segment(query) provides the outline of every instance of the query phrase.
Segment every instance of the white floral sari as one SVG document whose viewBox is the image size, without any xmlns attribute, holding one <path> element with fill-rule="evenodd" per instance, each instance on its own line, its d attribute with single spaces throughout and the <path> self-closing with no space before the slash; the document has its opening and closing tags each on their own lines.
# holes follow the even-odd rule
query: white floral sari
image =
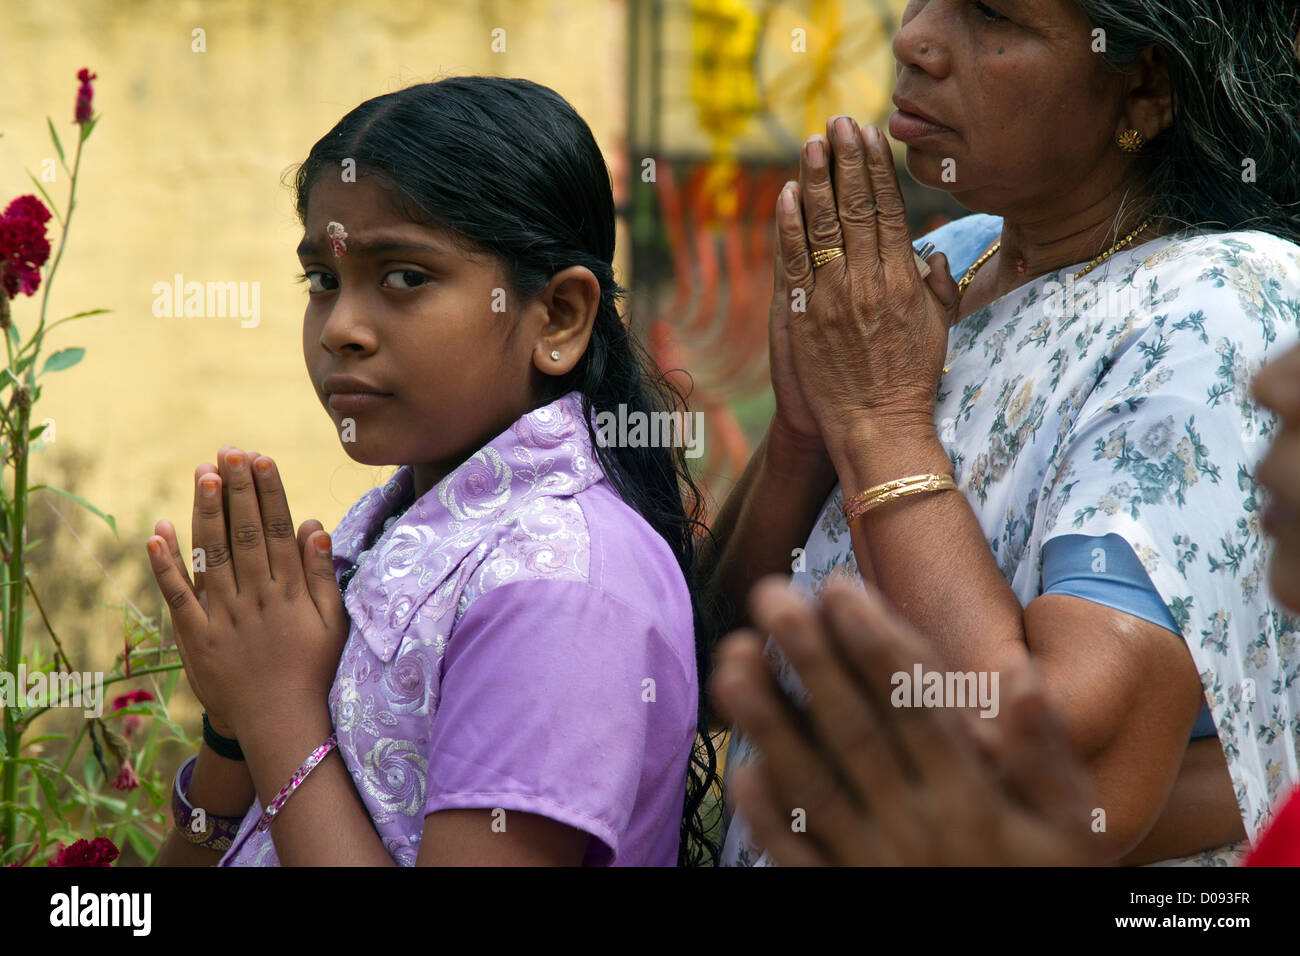
<svg viewBox="0 0 1300 956">
<path fill-rule="evenodd" d="M 1246 832 L 1252 841 L 1268 822 L 1273 804 L 1300 779 L 1300 621 L 1283 613 L 1268 591 L 1269 542 L 1259 526 L 1263 494 L 1253 475 L 1276 427 L 1275 416 L 1252 403 L 1246 390 L 1258 368 L 1296 343 L 1300 325 L 1300 248 L 1266 233 L 1245 231 L 1171 235 L 1119 252 L 1070 288 L 1079 264 L 1039 278 L 967 317 L 950 332 L 948 366 L 938 396 L 936 427 L 999 567 L 1023 606 L 1041 593 L 1042 545 L 1055 536 L 1117 534 L 1129 542 L 1179 627 L 1194 659 L 1229 768 Z M 806 569 L 794 575 L 795 584 L 815 594 L 832 573 L 858 573 L 837 487 L 823 507 L 805 548 Z M 999 218 L 971 215 L 928 235 L 959 277 L 1000 232 Z M 752 844 L 743 819 L 732 818 L 725 841 L 723 865 L 769 865 L 769 856 Z M 1227 866 L 1245 853 L 1239 844 L 1168 863 Z M 728 772 L 752 756 L 751 746 L 738 734 L 728 750 Z M 788 688 L 797 691 L 797 683 L 770 640 L 768 650 Z"/>
</svg>

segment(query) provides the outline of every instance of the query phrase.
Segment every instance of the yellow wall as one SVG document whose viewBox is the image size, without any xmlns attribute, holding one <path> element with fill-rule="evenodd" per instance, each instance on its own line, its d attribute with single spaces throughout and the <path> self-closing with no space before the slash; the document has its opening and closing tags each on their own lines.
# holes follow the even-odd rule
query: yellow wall
<svg viewBox="0 0 1300 956">
<path fill-rule="evenodd" d="M 274 2 L 44 2 L 5 5 L 0 52 L 0 201 L 35 190 L 25 174 L 54 154 L 44 122 L 48 113 L 69 148 L 78 68 L 97 72 L 94 107 L 104 118 L 86 146 L 70 240 L 52 295 L 50 318 L 100 306 L 114 313 L 67 324 L 53 333 L 46 350 L 79 344 L 89 350 L 81 365 L 46 379 L 35 419 L 54 417 L 57 440 L 31 464 L 32 481 L 61 482 L 118 518 L 121 542 L 65 499 L 45 496 L 74 525 L 144 613 L 165 618 L 142 548 L 157 518 L 172 518 L 188 548 L 193 469 L 226 442 L 274 456 L 283 469 L 296 522 L 315 516 L 331 529 L 355 498 L 391 472 L 351 462 L 309 384 L 302 357 L 300 332 L 306 288 L 291 281 L 299 266 L 293 250 L 301 236 L 281 174 L 347 111 L 366 98 L 446 74 L 483 73 L 526 77 L 556 88 L 587 119 L 607 155 L 617 144 L 622 114 L 623 6 L 607 2 Z M 259 282 L 261 323 L 244 329 L 239 318 L 154 318 L 154 285 L 180 273 L 189 281 Z M 35 556 L 33 574 L 54 589 L 67 574 L 103 588 L 100 600 L 123 600 L 65 532 Z M 107 655 L 120 646 L 120 620 L 111 615 L 89 625 Z M 40 295 L 13 302 L 15 320 L 24 335 L 35 326 Z M 68 188 L 61 173 L 46 189 L 62 205 Z M 490 30 L 505 27 L 506 52 L 492 53 Z M 34 520 L 58 522 L 42 500 L 33 507 Z M 195 27 L 205 30 L 206 53 L 191 51 Z M 124 548 L 125 564 L 111 567 Z"/>
</svg>

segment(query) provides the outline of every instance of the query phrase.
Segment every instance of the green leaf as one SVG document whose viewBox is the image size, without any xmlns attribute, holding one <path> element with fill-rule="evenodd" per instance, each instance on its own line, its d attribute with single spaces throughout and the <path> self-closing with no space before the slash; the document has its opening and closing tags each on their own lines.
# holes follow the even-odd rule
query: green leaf
<svg viewBox="0 0 1300 956">
<path fill-rule="evenodd" d="M 116 814 L 120 815 L 126 813 L 126 800 L 114 798 L 99 795 L 95 795 L 93 799 L 94 805 L 106 808 Z"/>
<path fill-rule="evenodd" d="M 29 177 L 41 193 L 45 200 L 47 205 L 61 226 L 63 222 L 62 216 L 59 213 L 56 205 L 45 189 L 31 172 L 27 171 Z"/>
<path fill-rule="evenodd" d="M 86 349 L 79 347 L 72 347 L 60 350 L 50 355 L 46 362 L 41 374 L 67 369 L 79 363 L 84 357 Z"/>
<path fill-rule="evenodd" d="M 141 777 L 141 789 L 145 791 L 149 796 L 152 803 L 156 806 L 160 806 L 162 802 L 162 797 L 160 789 L 157 783 L 153 780 L 146 777 Z M 168 785 L 170 792 L 170 781 Z"/>
<path fill-rule="evenodd" d="M 64 151 L 57 133 L 53 125 L 52 120 L 47 115 L 47 124 L 60 160 L 66 166 L 66 161 Z"/>
<path fill-rule="evenodd" d="M 175 738 L 187 744 L 194 743 L 191 737 L 181 725 L 167 717 L 158 716 L 157 719 L 172 731 Z"/>
<path fill-rule="evenodd" d="M 104 513 L 82 498 L 67 491 L 51 485 L 41 484 L 29 487 L 29 492 L 44 489 L 50 490 L 78 503 L 107 522 L 116 536 L 118 534 L 114 516 Z"/>
<path fill-rule="evenodd" d="M 139 831 L 134 824 L 127 824 L 126 831 L 128 843 L 141 858 L 147 863 L 151 862 L 157 854 L 159 849 L 146 839 Z"/>
<path fill-rule="evenodd" d="M 156 702 L 150 701 L 146 701 L 135 704 L 129 705 L 104 715 L 106 719 L 110 719 L 132 715 L 141 716 L 153 717 L 156 709 Z"/>
<path fill-rule="evenodd" d="M 67 823 L 58 802 L 55 782 L 47 777 L 38 770 L 34 774 L 44 795 L 47 808 L 53 811 L 60 822 Z"/>
<path fill-rule="evenodd" d="M 12 807 L 20 814 L 29 817 L 33 822 L 42 839 L 42 849 L 47 844 L 48 838 L 43 814 L 36 808 L 14 802 L 0 801 L 0 811 Z M 0 849 L 0 860 L 7 856 L 12 856 L 11 862 L 17 862 L 30 851 L 25 845 L 14 846 L 14 850 L 8 853 Z M 38 855 L 32 862 L 40 860 Z"/>
<path fill-rule="evenodd" d="M 83 778 L 85 782 L 85 790 L 89 792 L 97 791 L 102 785 L 104 781 L 103 773 L 93 753 L 93 747 L 87 747 L 87 752 L 83 764 Z"/>
<path fill-rule="evenodd" d="M 112 310 L 100 308 L 79 312 L 69 316 L 61 318 L 47 328 L 47 330 L 60 323 L 94 315 L 110 313 Z"/>
<path fill-rule="evenodd" d="M 81 138 L 83 142 L 89 138 L 94 128 L 102 117 L 102 114 L 95 116 L 89 123 L 82 125 L 81 132 Z"/>
<path fill-rule="evenodd" d="M 21 345 L 21 337 L 16 325 L 10 324 L 8 332 L 9 336 L 15 346 Z"/>
</svg>

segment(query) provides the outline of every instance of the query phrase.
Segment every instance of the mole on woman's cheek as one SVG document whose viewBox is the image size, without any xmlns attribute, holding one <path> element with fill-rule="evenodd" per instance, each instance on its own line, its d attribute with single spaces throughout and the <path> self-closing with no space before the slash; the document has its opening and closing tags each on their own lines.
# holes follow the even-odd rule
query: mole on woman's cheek
<svg viewBox="0 0 1300 956">
<path fill-rule="evenodd" d="M 998 55 L 1002 55 L 1004 52 L 1004 48 L 1000 48 L 997 52 Z"/>
</svg>

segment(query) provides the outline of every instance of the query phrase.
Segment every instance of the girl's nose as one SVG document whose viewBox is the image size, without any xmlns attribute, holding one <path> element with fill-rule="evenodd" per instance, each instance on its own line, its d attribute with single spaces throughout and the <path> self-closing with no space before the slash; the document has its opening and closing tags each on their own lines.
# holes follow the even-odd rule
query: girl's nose
<svg viewBox="0 0 1300 956">
<path fill-rule="evenodd" d="M 356 297 L 350 297 L 340 292 L 336 297 L 332 307 L 321 329 L 320 340 L 322 347 L 332 353 L 351 348 L 365 352 L 374 351 L 378 344 L 378 337 L 368 311 Z"/>
</svg>

